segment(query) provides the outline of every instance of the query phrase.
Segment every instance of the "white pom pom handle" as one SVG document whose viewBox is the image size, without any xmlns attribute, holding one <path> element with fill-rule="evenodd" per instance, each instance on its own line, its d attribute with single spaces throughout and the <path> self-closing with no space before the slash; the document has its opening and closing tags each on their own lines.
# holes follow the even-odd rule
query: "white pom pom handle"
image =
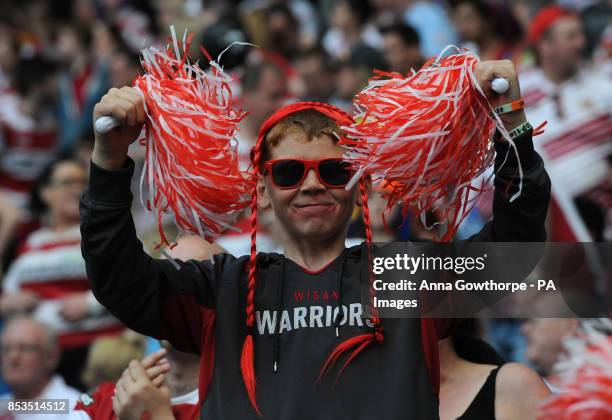
<svg viewBox="0 0 612 420">
<path fill-rule="evenodd" d="M 96 131 L 101 134 L 105 134 L 111 131 L 115 128 L 121 124 L 114 118 L 109 116 L 102 116 L 95 121 L 94 127 Z M 492 90 L 499 94 L 505 93 L 509 88 L 509 82 L 504 78 L 494 78 L 491 83 Z"/>
<path fill-rule="evenodd" d="M 507 92 L 509 88 L 509 83 L 507 79 L 503 78 L 494 78 L 491 83 L 491 87 L 493 91 L 499 94 L 502 94 Z"/>
<path fill-rule="evenodd" d="M 121 124 L 114 118 L 110 116 L 102 116 L 96 120 L 94 125 L 95 131 L 101 134 L 105 134 L 108 133 Z"/>
</svg>

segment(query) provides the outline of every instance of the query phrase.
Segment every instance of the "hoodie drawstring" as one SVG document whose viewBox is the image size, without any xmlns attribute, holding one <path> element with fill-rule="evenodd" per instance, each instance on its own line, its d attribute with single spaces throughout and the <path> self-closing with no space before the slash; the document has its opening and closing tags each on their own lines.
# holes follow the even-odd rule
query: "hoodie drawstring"
<svg viewBox="0 0 612 420">
<path fill-rule="evenodd" d="M 344 271 L 347 255 L 348 253 L 346 247 L 342 252 L 339 275 L 337 279 L 338 297 L 338 304 L 337 306 L 338 312 L 337 312 L 334 320 L 335 332 L 337 339 L 339 336 L 339 329 L 341 316 L 343 305 L 343 292 L 342 294 L 343 284 Z"/>
<path fill-rule="evenodd" d="M 278 370 L 278 365 L 280 354 L 280 345 L 281 313 L 283 305 L 284 291 L 284 281 L 285 277 L 284 273 L 285 269 L 285 259 L 284 255 L 281 255 L 281 262 L 277 280 L 276 284 L 279 286 L 277 286 L 276 313 L 277 319 L 274 338 L 273 339 L 273 371 L 276 373 Z"/>
</svg>

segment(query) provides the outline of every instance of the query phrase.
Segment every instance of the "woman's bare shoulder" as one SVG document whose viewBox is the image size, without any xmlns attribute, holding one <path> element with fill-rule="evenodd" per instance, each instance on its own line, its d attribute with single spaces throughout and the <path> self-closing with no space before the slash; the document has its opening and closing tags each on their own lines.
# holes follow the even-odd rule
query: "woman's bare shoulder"
<svg viewBox="0 0 612 420">
<path fill-rule="evenodd" d="M 539 374 L 529 367 L 519 363 L 509 363 L 502 366 L 498 373 L 496 384 L 496 417 L 501 419 L 510 418 L 520 418 L 525 419 L 534 418 L 540 404 L 546 397 L 550 395 L 550 391 Z"/>
</svg>

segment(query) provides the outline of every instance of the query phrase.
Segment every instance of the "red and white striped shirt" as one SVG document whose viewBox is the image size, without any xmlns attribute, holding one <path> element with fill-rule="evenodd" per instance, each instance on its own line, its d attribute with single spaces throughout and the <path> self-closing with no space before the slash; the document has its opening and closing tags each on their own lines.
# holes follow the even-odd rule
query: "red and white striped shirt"
<svg viewBox="0 0 612 420">
<path fill-rule="evenodd" d="M 527 117 L 535 126 L 544 121 L 549 121 L 544 133 L 534 138 L 534 145 L 544 160 L 551 179 L 553 198 L 552 216 L 558 216 L 554 222 L 556 231 L 551 233 L 551 240 L 588 241 L 592 239 L 574 204 L 574 198 L 587 194 L 598 196 L 600 202 L 609 202 L 609 198 L 599 197 L 610 192 L 606 185 L 609 168 L 605 157 L 612 153 L 612 80 L 600 73 L 593 70 L 582 70 L 571 79 L 559 85 L 552 83 L 539 68 L 530 68 L 520 74 L 520 83 L 526 105 Z"/>
<path fill-rule="evenodd" d="M 31 291 L 40 296 L 42 300 L 33 313 L 34 317 L 56 329 L 62 348 L 78 347 L 88 344 L 98 336 L 118 332 L 124 328 L 119 321 L 103 309 L 99 303 L 94 303 L 98 308 L 89 316 L 78 322 L 68 322 L 59 315 L 61 299 L 75 293 L 89 293 L 88 298 L 92 298 L 84 261 L 81 254 L 79 224 L 60 232 L 47 228 L 42 228 L 32 233 L 18 252 L 18 256 L 9 268 L 4 280 L 4 293 L 16 293 L 20 291 Z"/>
<path fill-rule="evenodd" d="M 82 394 L 73 410 L 70 413 L 69 420 L 114 420 L 117 418 L 113 412 L 112 403 L 112 398 L 115 392 L 115 384 L 108 382 L 104 382 L 90 394 Z M 194 420 L 199 418 L 198 388 L 184 395 L 171 398 L 172 411 L 176 420 Z"/>
<path fill-rule="evenodd" d="M 35 120 L 21 110 L 21 101 L 19 96 L 9 91 L 0 92 L 0 188 L 17 206 L 25 208 L 30 191 L 36 178 L 41 172 L 57 155 L 60 147 L 56 128 L 52 121 L 43 122 Z"/>
</svg>

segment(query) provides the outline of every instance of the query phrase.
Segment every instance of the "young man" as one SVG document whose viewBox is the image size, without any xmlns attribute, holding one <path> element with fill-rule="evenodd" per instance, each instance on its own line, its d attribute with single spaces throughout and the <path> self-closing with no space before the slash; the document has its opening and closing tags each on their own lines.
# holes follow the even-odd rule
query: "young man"
<svg viewBox="0 0 612 420">
<path fill-rule="evenodd" d="M 145 117 L 140 95 L 133 88 L 112 89 L 95 108 L 94 119 L 109 114 L 125 124 L 107 135 L 97 135 L 92 161 L 90 187 L 81 199 L 83 250 L 94 293 L 109 310 L 136 331 L 169 341 L 179 350 L 201 354 L 200 387 L 203 419 L 257 419 L 259 414 L 268 419 L 363 419 L 437 418 L 439 381 L 438 340 L 449 334 L 449 320 L 419 319 L 383 319 L 384 337 L 368 319 L 362 319 L 360 288 L 361 265 L 368 262 L 362 247 L 345 249 L 344 244 L 352 209 L 363 202 L 357 187 L 346 191 L 347 168 L 333 160 L 343 157 L 343 148 L 337 145 L 338 119 L 329 117 L 341 112 L 323 104 L 307 103 L 278 111 L 262 128 L 260 148 L 255 149 L 255 161 L 260 170 L 256 198 L 260 207 L 271 207 L 284 233 L 284 254 L 258 254 L 256 260 L 256 284 L 249 274 L 249 257 L 236 258 L 225 253 L 215 257 L 215 261 L 166 261 L 152 259 L 144 253 L 136 235 L 130 211 L 131 195 L 129 187 L 134 164 L 126 155 L 128 145 L 136 139 Z M 512 204 L 505 192 L 509 182 L 518 182 L 514 153 L 497 174 L 494 219 L 477 235 L 476 240 L 515 241 L 545 241 L 544 225 L 550 186 L 539 155 L 534 152 L 530 131 L 515 139 L 523 170 L 523 192 Z M 370 334 L 377 339 L 350 362 L 334 386 L 337 369 L 317 383 L 320 371 L 335 347 L 349 339 Z M 493 76 L 508 78 L 511 89 L 498 100 L 503 103 L 520 99 L 520 91 L 512 62 L 481 62 L 476 69 L 479 82 L 488 93 Z M 526 120 L 523 111 L 503 114 L 505 126 L 511 130 Z M 496 143 L 498 169 L 509 146 L 502 141 Z"/>
</svg>

